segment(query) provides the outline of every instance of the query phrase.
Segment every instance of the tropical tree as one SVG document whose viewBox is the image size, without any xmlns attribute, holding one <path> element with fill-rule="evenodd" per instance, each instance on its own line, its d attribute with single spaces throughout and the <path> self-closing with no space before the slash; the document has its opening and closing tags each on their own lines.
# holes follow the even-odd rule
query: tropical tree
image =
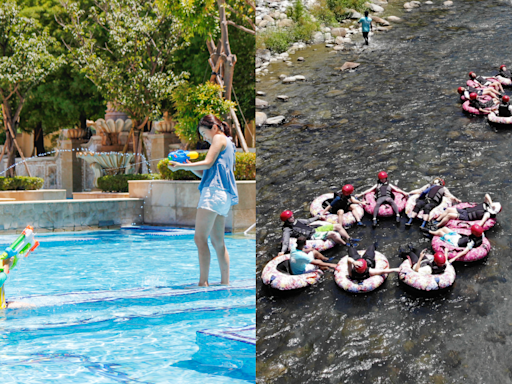
<svg viewBox="0 0 512 384">
<path fill-rule="evenodd" d="M 44 31 L 38 30 L 34 19 L 21 16 L 19 7 L 12 0 L 0 4 L 0 102 L 2 106 L 2 118 L 6 132 L 6 141 L 0 159 L 7 151 L 8 157 L 8 167 L 14 165 L 17 144 L 15 138 L 22 111 L 27 99 L 34 87 L 41 83 L 65 61 L 62 57 L 56 57 L 50 52 L 56 41 Z M 14 177 L 15 168 L 10 168 L 7 174 Z"/>
</svg>

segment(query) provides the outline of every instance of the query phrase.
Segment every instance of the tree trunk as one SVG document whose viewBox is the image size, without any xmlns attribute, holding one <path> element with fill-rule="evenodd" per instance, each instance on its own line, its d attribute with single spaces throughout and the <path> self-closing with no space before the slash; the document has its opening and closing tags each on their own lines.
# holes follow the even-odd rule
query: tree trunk
<svg viewBox="0 0 512 384">
<path fill-rule="evenodd" d="M 15 167 L 14 168 L 15 161 L 16 149 L 14 145 L 14 141 L 9 131 L 7 131 L 6 145 L 7 145 L 8 156 L 7 167 L 8 171 L 6 172 L 6 176 L 11 177 L 12 177 L 16 176 Z M 9 170 L 9 167 L 13 167 L 11 168 Z"/>
<path fill-rule="evenodd" d="M 42 124 L 40 121 L 36 126 L 34 130 L 34 147 L 36 150 L 37 156 L 46 152 L 44 146 L 44 138 Z"/>
</svg>

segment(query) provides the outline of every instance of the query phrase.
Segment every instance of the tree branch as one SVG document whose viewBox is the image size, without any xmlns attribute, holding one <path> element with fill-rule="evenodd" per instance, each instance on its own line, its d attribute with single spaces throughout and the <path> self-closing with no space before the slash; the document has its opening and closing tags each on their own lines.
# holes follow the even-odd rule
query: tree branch
<svg viewBox="0 0 512 384">
<path fill-rule="evenodd" d="M 256 27 L 252 21 L 249 17 L 245 15 L 240 13 L 233 8 L 228 4 L 226 2 L 226 5 L 231 11 L 239 16 L 249 23 L 253 29 L 254 31 L 256 28 Z M 229 24 L 229 21 L 228 22 Z"/>
</svg>

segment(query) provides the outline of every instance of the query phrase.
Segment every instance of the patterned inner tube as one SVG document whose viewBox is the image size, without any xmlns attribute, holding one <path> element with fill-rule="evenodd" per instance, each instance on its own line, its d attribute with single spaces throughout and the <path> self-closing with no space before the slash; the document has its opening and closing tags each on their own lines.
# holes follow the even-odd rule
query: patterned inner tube
<svg viewBox="0 0 512 384">
<path fill-rule="evenodd" d="M 374 290 L 384 283 L 387 277 L 387 274 L 373 276 L 367 279 L 361 281 L 353 280 L 348 277 L 348 256 L 344 256 L 339 262 L 334 273 L 335 282 L 338 286 L 346 291 L 354 293 L 360 293 L 369 292 Z M 380 252 L 376 251 L 375 253 L 376 269 L 384 269 L 389 267 L 389 263 L 386 257 Z M 364 254 L 364 250 L 358 251 L 360 255 Z"/>
<path fill-rule="evenodd" d="M 319 268 L 313 265 L 308 266 L 309 272 L 301 275 L 290 275 L 282 272 L 277 269 L 277 266 L 283 262 L 290 259 L 290 254 L 285 254 L 287 255 L 278 256 L 271 260 L 263 269 L 261 277 L 264 284 L 269 285 L 274 289 L 283 290 L 290 290 L 303 288 L 309 285 L 315 284 L 324 273 Z"/>
<path fill-rule="evenodd" d="M 481 221 L 480 220 L 470 221 L 455 220 L 451 220 L 445 225 L 449 228 L 454 229 L 470 229 L 472 225 L 477 224 Z M 483 230 L 486 231 L 492 228 L 496 223 L 496 219 L 489 218 L 484 224 Z M 477 203 L 461 203 L 453 207 L 460 209 L 472 207 L 476 207 Z"/>
<path fill-rule="evenodd" d="M 370 192 L 364 195 L 364 200 L 369 204 L 364 206 L 364 209 L 368 214 L 373 215 L 374 211 L 376 205 L 375 192 Z M 394 196 L 394 200 L 398 208 L 399 212 L 401 212 L 405 209 L 406 203 L 406 198 L 404 194 L 397 192 L 393 192 Z M 388 217 L 395 216 L 392 207 L 388 204 L 385 203 L 380 206 L 379 211 L 377 217 Z"/>
<path fill-rule="evenodd" d="M 462 257 L 458 258 L 457 261 L 467 262 L 471 262 L 483 259 L 490 252 L 491 246 L 487 238 L 484 238 L 481 246 L 471 249 L 467 254 Z M 461 252 L 464 248 L 453 247 L 453 246 L 441 240 L 440 236 L 434 236 L 432 240 L 432 247 L 435 252 L 439 251 L 444 252 L 444 248 L 449 251 L 448 258 L 451 259 L 455 257 L 457 253 Z M 466 235 L 470 235 L 472 231 L 465 229 L 459 228 L 454 231 L 460 234 Z"/>
<path fill-rule="evenodd" d="M 326 193 L 314 199 L 310 206 L 311 215 L 315 216 L 319 214 L 334 198 L 334 193 Z M 348 226 L 353 225 L 356 221 L 356 219 L 352 213 L 353 212 L 345 212 L 343 216 L 343 225 Z M 327 214 L 325 221 L 334 224 L 338 223 L 338 218 L 337 214 Z M 364 215 L 364 210 L 360 205 L 355 208 L 359 213 L 360 211 L 361 216 Z"/>
<path fill-rule="evenodd" d="M 512 84 L 512 79 L 506 78 L 499 75 L 497 75 L 496 78 L 496 80 L 502 84 L 504 86 L 511 86 Z"/>
<path fill-rule="evenodd" d="M 336 244 L 333 240 L 329 239 L 325 240 L 308 240 L 306 241 L 306 245 L 310 246 L 317 250 L 317 251 L 321 252 L 334 247 Z M 290 245 L 289 243 L 290 248 L 295 247 L 296 247 L 297 238 L 290 238 Z"/>
<path fill-rule="evenodd" d="M 495 112 L 492 112 L 487 115 L 488 122 L 492 125 L 494 124 L 497 125 L 504 125 L 512 127 L 512 117 L 502 117 L 498 116 Z"/>
<path fill-rule="evenodd" d="M 447 265 L 443 274 L 428 274 L 414 271 L 409 260 L 407 258 L 400 266 L 399 279 L 407 285 L 422 291 L 431 291 L 440 290 L 450 286 L 455 282 L 456 274 L 454 267 L 450 264 Z"/>
<path fill-rule="evenodd" d="M 485 115 L 489 113 L 487 112 L 482 112 L 479 110 L 475 108 L 473 108 L 470 104 L 470 100 L 466 101 L 462 104 L 462 109 L 467 113 L 477 115 Z"/>
</svg>

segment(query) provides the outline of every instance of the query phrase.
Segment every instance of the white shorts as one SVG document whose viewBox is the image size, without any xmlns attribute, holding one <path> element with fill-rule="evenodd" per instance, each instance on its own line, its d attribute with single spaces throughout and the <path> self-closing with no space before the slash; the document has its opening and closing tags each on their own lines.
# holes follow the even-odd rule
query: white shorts
<svg viewBox="0 0 512 384">
<path fill-rule="evenodd" d="M 213 187 L 206 187 L 202 189 L 199 202 L 197 208 L 200 208 L 212 211 L 222 216 L 227 217 L 231 206 L 231 198 L 227 192 L 223 190 Z"/>
</svg>

